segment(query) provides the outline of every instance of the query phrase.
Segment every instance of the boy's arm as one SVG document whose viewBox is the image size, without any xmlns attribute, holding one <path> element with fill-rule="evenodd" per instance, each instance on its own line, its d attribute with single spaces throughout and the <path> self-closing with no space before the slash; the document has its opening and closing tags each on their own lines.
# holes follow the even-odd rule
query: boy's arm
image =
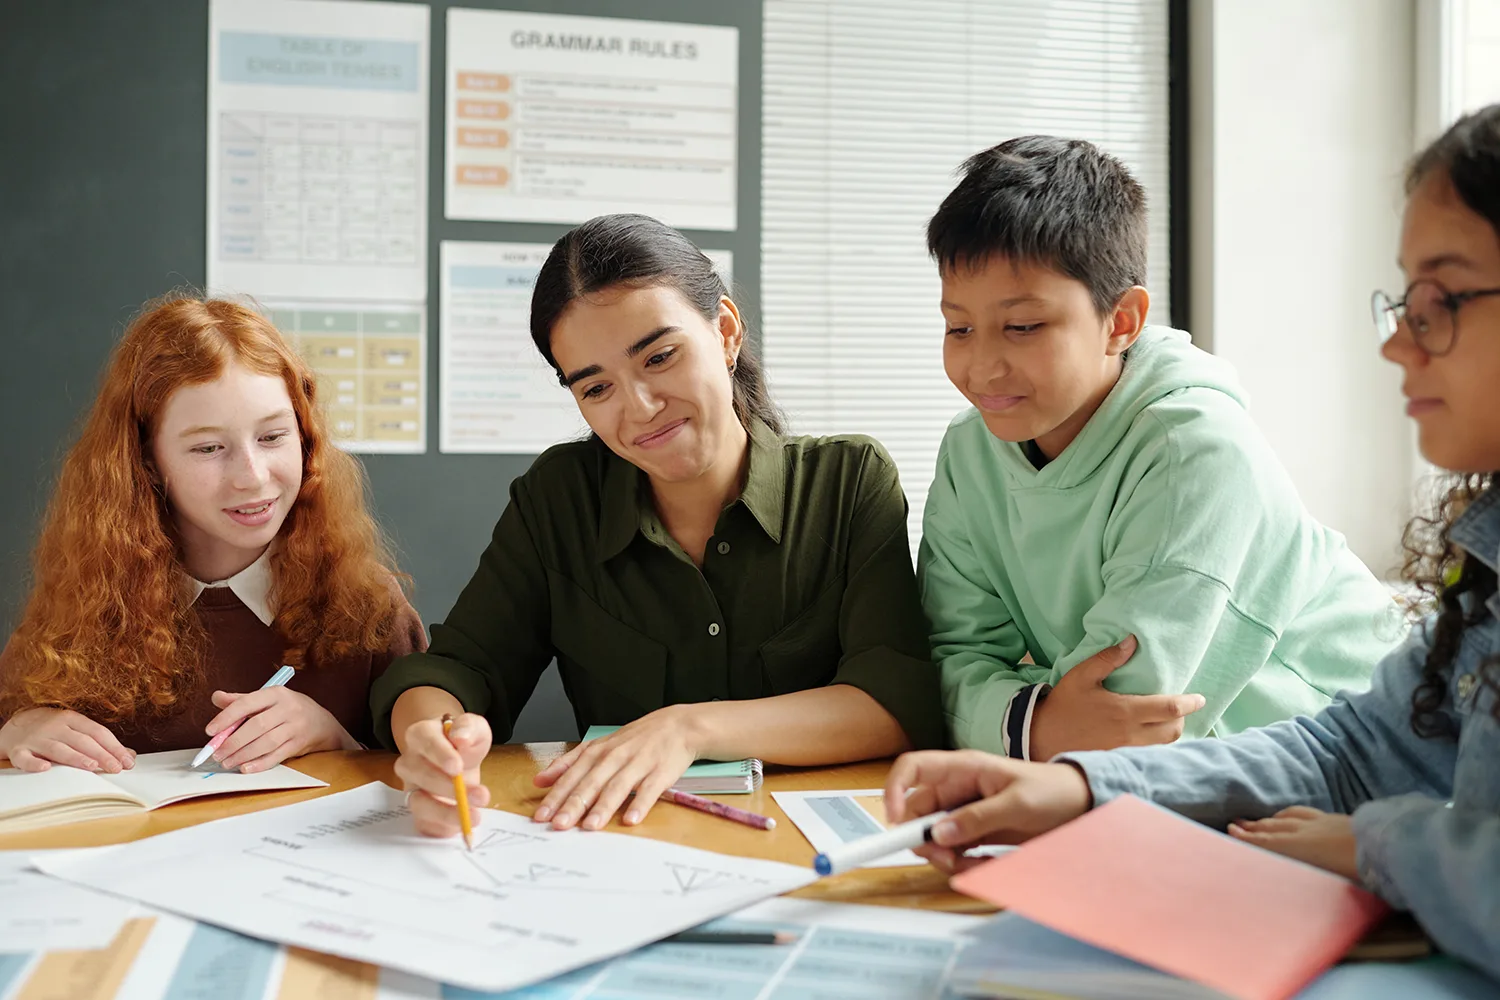
<svg viewBox="0 0 1500 1000">
<path fill-rule="evenodd" d="M 1296 575 L 1310 573 L 1325 556 L 1321 549 L 1301 536 L 1304 512 L 1292 485 L 1260 438 L 1205 424 L 1202 419 L 1162 435 L 1160 450 L 1141 456 L 1141 474 L 1120 491 L 1106 536 L 1102 571 L 1103 593 L 1083 617 L 1084 638 L 1053 666 L 1059 675 L 1130 633 L 1140 641 L 1135 657 L 1108 678 L 1107 689 L 1122 694 L 1196 693 L 1205 697 L 1205 707 L 1186 718 L 1185 737 L 1204 737 L 1261 669 L 1275 670 L 1286 683 L 1265 685 L 1265 705 L 1257 705 L 1257 725 L 1319 710 L 1342 687 L 1364 687 L 1378 654 L 1366 665 L 1349 656 L 1330 655 L 1325 662 L 1284 662 L 1275 657 L 1281 634 L 1300 611 L 1309 590 Z M 1053 704 L 1049 698 L 1036 723 L 1045 729 Z M 1379 609 L 1372 603 L 1370 628 L 1373 634 Z"/>
<path fill-rule="evenodd" d="M 933 658 L 940 668 L 944 705 L 952 737 L 956 746 L 1019 755 L 1033 703 L 1046 669 L 1020 665 L 1028 648 L 1007 604 L 995 591 L 969 541 L 945 449 L 939 453 L 935 476 L 926 503 L 917 571 L 923 607 L 928 619 Z M 1008 726 L 1012 714 L 1017 715 L 1018 727 Z"/>
</svg>

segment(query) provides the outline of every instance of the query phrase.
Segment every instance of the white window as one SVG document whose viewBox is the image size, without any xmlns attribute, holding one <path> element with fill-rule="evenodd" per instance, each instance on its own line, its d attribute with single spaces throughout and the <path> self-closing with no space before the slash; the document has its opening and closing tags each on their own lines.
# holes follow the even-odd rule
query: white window
<svg viewBox="0 0 1500 1000">
<path fill-rule="evenodd" d="M 764 350 L 772 390 L 799 434 L 865 433 L 883 442 L 897 463 L 911 504 L 911 539 L 915 547 L 938 446 L 949 421 L 967 404 L 943 375 L 938 278 L 925 250 L 924 226 L 956 179 L 955 168 L 969 155 L 1012 137 L 1040 132 L 1089 139 L 1123 159 L 1148 191 L 1151 215 L 1150 282 L 1153 322 L 1168 323 L 1168 17 L 1166 0 L 766 0 L 764 30 L 762 295 Z"/>
<path fill-rule="evenodd" d="M 1458 0 L 1450 23 L 1455 35 L 1460 106 L 1457 111 L 1463 113 L 1471 112 L 1492 103 L 1500 102 L 1500 0 Z"/>
</svg>

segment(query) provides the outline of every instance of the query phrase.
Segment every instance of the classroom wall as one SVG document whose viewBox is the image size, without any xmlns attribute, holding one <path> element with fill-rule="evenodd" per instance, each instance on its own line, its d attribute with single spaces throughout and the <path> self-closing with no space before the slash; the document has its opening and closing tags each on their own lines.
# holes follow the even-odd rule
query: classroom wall
<svg viewBox="0 0 1500 1000">
<path fill-rule="evenodd" d="M 208 0 L 48 0 L 0 4 L 0 249 L 0 426 L 0 464 L 9 478 L 0 495 L 0 637 L 13 630 L 27 593 L 31 548 L 63 455 L 93 399 L 107 354 L 141 303 L 179 286 L 201 286 L 205 278 Z M 364 456 L 376 509 L 415 584 L 413 603 L 425 622 L 441 621 L 472 573 L 504 506 L 512 479 L 526 471 L 534 455 L 442 455 L 437 452 L 438 243 L 443 239 L 551 242 L 568 229 L 567 225 L 454 222 L 443 219 L 443 123 L 446 8 L 460 6 L 733 25 L 740 29 L 738 229 L 735 233 L 688 233 L 706 247 L 731 250 L 740 302 L 754 318 L 759 294 L 761 3 L 752 0 L 431 0 L 432 61 L 429 184 L 429 291 L 428 454 Z M 515 740 L 576 739 L 576 724 L 552 667 L 517 725 Z"/>
<path fill-rule="evenodd" d="M 1193 332 L 1200 342 L 1234 363 L 1252 396 L 1252 411 L 1315 516 L 1344 533 L 1355 551 L 1382 577 L 1397 565 L 1399 530 L 1407 515 L 1413 464 L 1412 438 L 1399 393 L 1399 370 L 1380 359 L 1367 303 L 1374 288 L 1399 290 L 1403 282 L 1394 262 L 1398 238 L 1402 165 L 1414 150 L 1414 1 L 1405 0 L 1197 0 L 1189 5 L 1191 49 Z"/>
</svg>

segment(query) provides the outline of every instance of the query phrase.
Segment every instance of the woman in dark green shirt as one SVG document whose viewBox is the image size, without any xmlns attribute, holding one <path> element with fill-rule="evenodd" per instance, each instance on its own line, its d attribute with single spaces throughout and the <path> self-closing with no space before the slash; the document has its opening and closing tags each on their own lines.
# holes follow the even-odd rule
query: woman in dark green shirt
<svg viewBox="0 0 1500 1000">
<path fill-rule="evenodd" d="M 741 316 L 707 257 L 678 232 L 641 215 L 596 218 L 562 237 L 539 272 L 532 302 L 531 335 L 595 434 L 548 450 L 511 486 L 510 501 L 472 579 L 425 653 L 398 659 L 371 690 L 381 740 L 403 752 L 396 771 L 406 783 L 419 830 L 436 836 L 457 833 L 451 776 L 465 772 L 476 808 L 488 800 L 477 769 L 493 738 L 506 739 L 542 672 L 555 656 L 579 725 L 621 725 L 617 733 L 575 748 L 536 776 L 550 791 L 534 816 L 557 827 L 601 828 L 634 791 L 625 823 L 637 823 L 694 760 L 754 757 L 790 765 L 823 765 L 884 756 L 943 743 L 939 694 L 910 559 L 904 498 L 893 462 L 875 441 L 863 437 L 788 438 L 745 339 Z M 447 740 L 438 719 L 458 717 Z"/>
</svg>

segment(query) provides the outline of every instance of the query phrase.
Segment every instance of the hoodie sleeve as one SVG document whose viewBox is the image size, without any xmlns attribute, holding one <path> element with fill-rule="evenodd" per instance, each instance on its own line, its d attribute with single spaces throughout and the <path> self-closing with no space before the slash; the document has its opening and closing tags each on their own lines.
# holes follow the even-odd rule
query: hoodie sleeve
<svg viewBox="0 0 1500 1000">
<path fill-rule="evenodd" d="M 1316 596 L 1350 583 L 1326 546 L 1327 533 L 1308 530 L 1309 519 L 1288 477 L 1243 410 L 1205 412 L 1186 400 L 1177 410 L 1164 406 L 1142 415 L 1160 426 L 1138 458 L 1139 472 L 1122 486 L 1106 528 L 1101 595 L 1083 615 L 1084 637 L 1071 652 L 1055 661 L 1057 676 L 1131 633 L 1139 639 L 1139 650 L 1105 682 L 1108 688 L 1122 694 L 1200 693 L 1207 705 L 1186 720 L 1185 737 L 1206 737 L 1241 696 L 1229 732 L 1319 710 L 1343 687 L 1365 688 L 1378 654 L 1361 663 L 1359 656 L 1330 655 L 1314 661 L 1288 663 L 1277 654 L 1282 634 Z M 1329 634 L 1349 629 L 1347 616 L 1329 619 Z"/>
<path fill-rule="evenodd" d="M 940 668 L 943 699 L 950 731 L 955 745 L 1015 756 L 1024 755 L 1027 724 L 1048 672 L 1043 668 L 1021 663 L 1028 650 L 1012 612 L 989 579 L 969 539 L 952 476 L 946 441 L 938 456 L 935 477 L 927 497 L 918 566 L 922 603 L 929 622 L 932 656 Z"/>
</svg>

